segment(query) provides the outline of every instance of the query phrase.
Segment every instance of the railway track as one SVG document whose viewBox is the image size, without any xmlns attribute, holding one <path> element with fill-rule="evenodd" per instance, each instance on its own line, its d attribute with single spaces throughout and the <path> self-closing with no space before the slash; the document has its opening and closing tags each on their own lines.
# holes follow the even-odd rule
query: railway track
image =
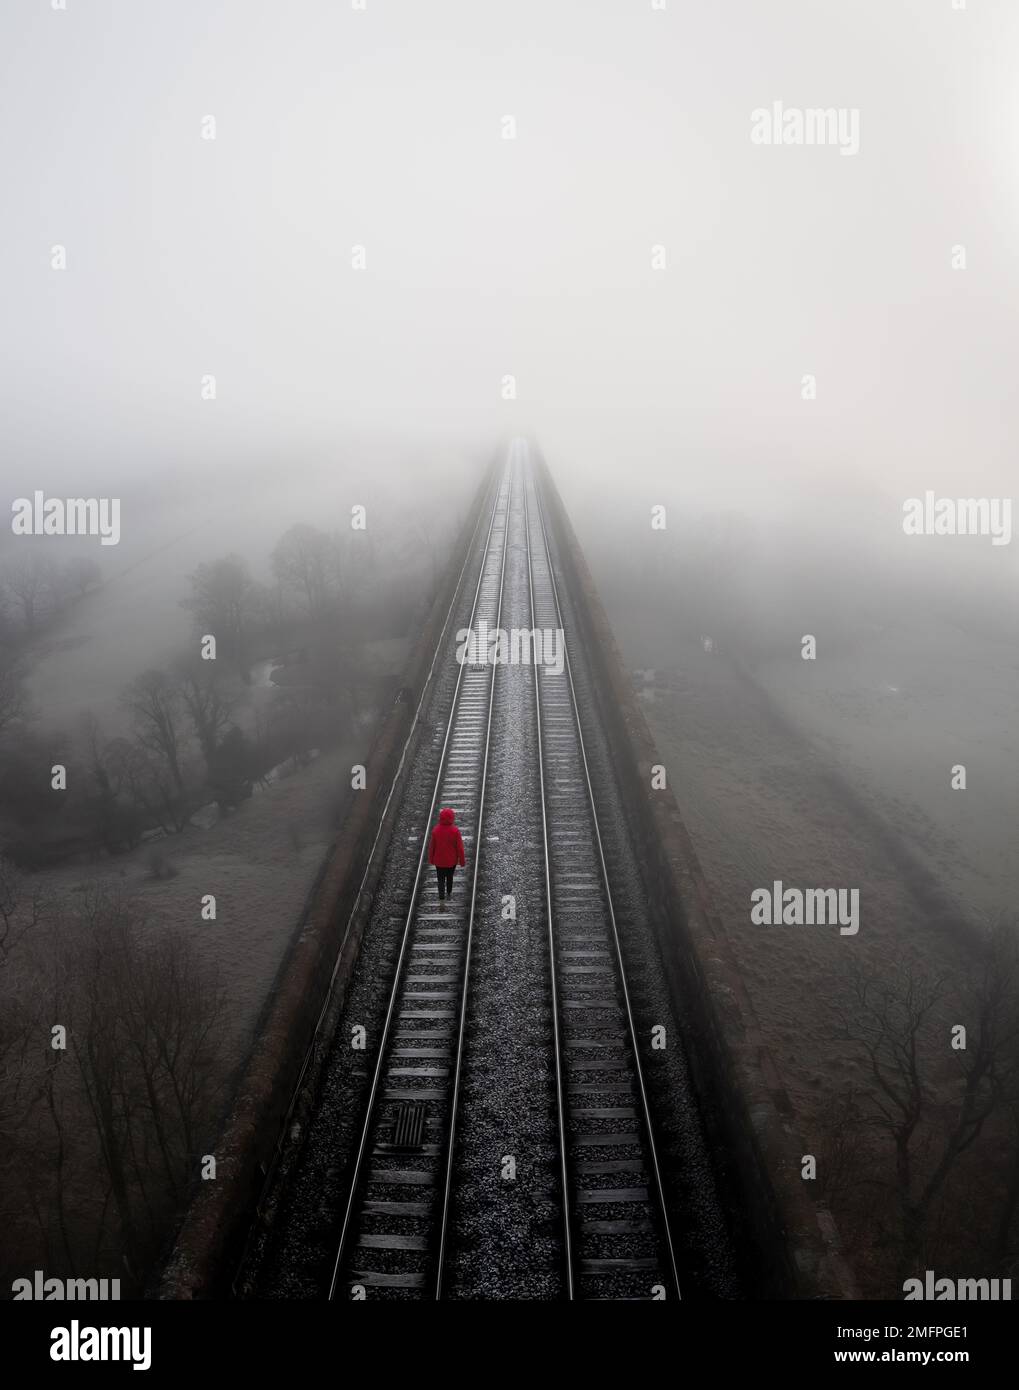
<svg viewBox="0 0 1019 1390">
<path fill-rule="evenodd" d="M 384 1016 L 346 1186 L 328 1289 L 330 1299 L 476 1297 L 459 1256 L 462 1247 L 487 1239 L 460 1217 L 471 1203 L 499 1212 L 500 1190 L 493 1159 L 506 1144 L 489 1145 L 475 1111 L 501 1085 L 514 1086 L 513 1068 L 531 1067 L 526 1094 L 507 1124 L 525 1132 L 521 1147 L 537 1156 L 528 1168 L 542 1216 L 521 1224 L 515 1259 L 536 1298 L 678 1298 L 676 1255 L 613 895 L 613 882 L 599 824 L 599 794 L 585 748 L 583 703 L 574 682 L 567 629 L 563 667 L 532 661 L 526 670 L 490 662 L 459 667 L 429 802 L 416 820 L 418 845 Z M 564 624 L 540 493 L 525 443 L 512 446 L 493 504 L 468 626 L 496 632 L 503 624 L 562 633 Z M 535 830 L 516 869 L 534 938 L 534 975 L 523 984 L 536 998 L 521 1040 L 520 1015 L 511 1012 L 510 995 L 522 983 L 510 972 L 499 989 L 489 978 L 508 942 L 491 925 L 506 886 L 504 840 L 484 830 L 511 820 L 510 804 Z M 427 859 L 427 840 L 439 806 L 455 806 L 469 856 L 451 902 L 440 905 Z M 474 1250 L 475 1262 L 498 1261 L 499 1219 L 487 1222 L 489 1250 Z"/>
<path fill-rule="evenodd" d="M 438 1217 L 440 1248 L 446 1224 L 441 1211 L 448 1205 L 459 1075 L 479 858 L 477 852 L 482 822 L 496 666 L 460 664 L 430 804 L 420 826 L 420 848 L 371 1087 L 330 1282 L 329 1297 L 335 1299 L 343 1283 L 358 1293 L 410 1290 L 426 1296 L 436 1263 L 432 1256 Z M 495 499 L 469 625 L 497 628 L 501 617 L 513 469 L 507 465 Z M 426 873 L 428 839 L 439 805 L 456 805 L 464 843 L 471 860 L 469 899 L 460 884 L 455 903 L 441 909 L 434 880 Z M 388 1268 L 390 1251 L 401 1257 L 397 1269 Z"/>
<path fill-rule="evenodd" d="M 560 1081 L 558 1099 L 569 1237 L 566 1262 L 569 1292 L 592 1297 L 679 1297 L 679 1278 L 653 1124 L 608 871 L 566 636 L 564 669 L 560 675 L 546 665 L 534 665 L 550 960 L 555 1018 L 554 1044 Z M 528 470 L 525 487 L 532 628 L 563 631 L 564 624 L 536 482 Z"/>
</svg>

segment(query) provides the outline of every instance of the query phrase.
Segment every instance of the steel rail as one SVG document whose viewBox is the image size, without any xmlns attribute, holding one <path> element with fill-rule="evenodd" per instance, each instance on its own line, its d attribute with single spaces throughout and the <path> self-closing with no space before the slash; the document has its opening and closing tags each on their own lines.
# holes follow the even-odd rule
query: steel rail
<svg viewBox="0 0 1019 1390">
<path fill-rule="evenodd" d="M 435 1284 L 435 1300 L 443 1297 L 443 1282 L 452 1192 L 457 1112 L 460 1098 L 460 1085 L 465 1036 L 474 923 L 491 735 L 498 662 L 494 662 L 489 688 L 485 740 L 481 766 L 481 778 L 476 826 L 471 894 L 467 925 L 457 1044 L 447 1137 L 446 1173 L 440 1222 Z M 506 560 L 509 547 L 510 518 L 512 513 L 514 469 L 512 453 L 508 462 L 509 477 L 496 624 L 496 629 L 500 629 L 505 585 Z"/>
<path fill-rule="evenodd" d="M 649 1099 L 640 1060 L 640 1053 L 602 840 L 574 682 L 560 603 L 537 478 L 533 477 L 533 490 L 558 624 L 564 635 L 564 664 L 568 682 L 582 765 L 594 830 L 624 1003 L 628 1030 L 633 1051 L 633 1062 L 640 1095 L 642 1117 L 659 1210 L 661 1225 L 668 1261 L 668 1269 L 677 1298 L 682 1298 L 664 1189 L 654 1136 Z"/>
<path fill-rule="evenodd" d="M 333 992 L 352 924 L 356 917 L 387 819 L 425 703 L 429 696 L 440 652 L 444 649 L 446 635 L 460 595 L 485 513 L 482 504 L 472 531 L 439 636 L 387 794 L 353 903 L 348 913 L 344 933 L 336 953 L 327 990 L 297 1077 L 270 1161 L 265 1171 L 253 1222 L 231 1282 L 231 1294 L 239 1296 L 237 1287 L 248 1261 L 265 1201 L 275 1177 L 291 1126 L 291 1122 L 307 1075 L 320 1044 L 322 1029 L 333 999 Z M 329 863 L 328 857 L 323 861 L 306 900 L 298 926 L 303 927 L 309 916 L 311 903 Z M 497 481 L 489 484 L 487 491 L 494 489 L 493 518 L 502 484 Z M 484 557 L 480 565 L 483 574 Z"/>
<path fill-rule="evenodd" d="M 564 1269 L 568 1299 L 573 1300 L 575 1293 L 574 1263 L 571 1206 L 572 1185 L 568 1169 L 568 1153 L 566 1132 L 560 1011 L 556 973 L 556 953 L 546 792 L 545 783 L 539 671 L 537 661 L 533 661 L 536 741 L 537 745 L 547 919 L 555 1068 L 557 1123 L 559 1140 L 563 1211 Z M 532 633 L 536 627 L 532 557 L 526 487 L 524 491 L 525 531 L 527 546 L 527 569 Z"/>
<path fill-rule="evenodd" d="M 375 1119 L 378 1094 L 386 1060 L 390 1033 L 403 975 L 403 969 L 416 908 L 430 830 L 446 764 L 450 741 L 458 710 L 465 663 L 461 662 L 458 672 L 427 818 L 422 835 L 422 842 L 396 964 L 363 1125 L 349 1187 L 348 1196 L 328 1294 L 330 1302 L 335 1298 L 347 1243 L 356 1209 L 363 1165 Z M 473 629 L 503 490 L 503 482 L 499 482 L 480 566 L 478 581 L 473 600 L 469 626 Z M 508 488 L 506 506 L 507 523 L 503 529 L 503 568 L 508 540 L 508 525 L 510 492 Z M 503 474 L 503 481 L 508 480 L 510 471 L 508 462 Z M 475 839 L 475 862 L 479 844 Z"/>
</svg>

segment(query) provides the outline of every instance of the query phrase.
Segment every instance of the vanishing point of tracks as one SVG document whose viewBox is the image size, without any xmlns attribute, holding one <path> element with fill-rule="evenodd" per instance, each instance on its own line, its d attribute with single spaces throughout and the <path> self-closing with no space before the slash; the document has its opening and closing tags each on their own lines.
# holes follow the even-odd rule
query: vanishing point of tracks
<svg viewBox="0 0 1019 1390">
<path fill-rule="evenodd" d="M 502 1048 L 490 998 L 483 1021 L 474 1007 L 472 983 L 483 976 L 492 929 L 483 932 L 482 898 L 508 906 L 497 929 L 512 932 L 514 896 L 499 879 L 502 848 L 495 835 L 485 835 L 501 796 L 508 795 L 513 778 L 492 776 L 499 730 L 514 727 L 530 754 L 527 787 L 516 789 L 534 823 L 527 872 L 531 892 L 539 891 L 546 975 L 540 986 L 542 1035 L 515 1039 L 535 1068 L 535 1122 L 547 1161 L 534 1164 L 544 1197 L 536 1222 L 534 1285 L 570 1299 L 679 1297 L 671 1229 L 570 653 L 570 631 L 555 661 L 548 649 L 521 666 L 469 659 L 459 666 L 429 803 L 418 819 L 420 842 L 360 1130 L 345 1178 L 345 1196 L 328 1291 L 331 1298 L 439 1298 L 451 1293 L 451 1264 L 457 1248 L 456 1202 L 461 1189 L 470 1184 L 474 1150 L 462 1152 L 459 1140 L 475 1093 L 465 1082 L 474 1035 L 484 1022 L 490 1064 L 498 1070 Z M 513 445 L 493 501 L 469 627 L 492 635 L 507 627 L 551 634 L 564 631 L 543 508 L 525 443 Z M 427 862 L 427 842 L 439 808 L 451 804 L 456 811 L 467 849 L 466 871 L 458 871 L 453 899 L 441 904 Z M 516 1155 L 501 1156 L 500 1181 L 518 1181 Z M 512 1067 L 512 1033 L 520 1034 L 519 1020 L 507 1020 L 506 1067 Z"/>
</svg>

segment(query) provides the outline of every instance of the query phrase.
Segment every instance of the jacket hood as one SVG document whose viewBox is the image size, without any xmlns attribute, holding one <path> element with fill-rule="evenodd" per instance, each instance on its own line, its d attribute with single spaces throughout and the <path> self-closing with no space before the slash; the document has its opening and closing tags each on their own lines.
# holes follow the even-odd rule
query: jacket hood
<svg viewBox="0 0 1019 1390">
<path fill-rule="evenodd" d="M 440 811 L 439 818 L 440 825 L 452 825 L 455 820 L 455 812 L 449 808 L 444 808 Z"/>
</svg>

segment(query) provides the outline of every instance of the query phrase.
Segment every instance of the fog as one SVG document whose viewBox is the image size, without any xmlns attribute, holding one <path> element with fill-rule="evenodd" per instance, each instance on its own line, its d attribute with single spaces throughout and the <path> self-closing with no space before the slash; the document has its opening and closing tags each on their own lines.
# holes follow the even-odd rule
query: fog
<svg viewBox="0 0 1019 1390">
<path fill-rule="evenodd" d="M 887 979 L 899 966 L 965 987 L 979 927 L 1015 912 L 1019 805 L 1019 538 L 906 529 L 910 498 L 1015 505 L 1019 294 L 1019 7 L 1011 0 L 425 0 L 7 0 L 0 12 L 0 495 L 119 499 L 120 541 L 0 530 L 0 1020 L 0 1059 L 50 985 L 105 981 L 96 1027 L 119 1027 L 124 981 L 142 976 L 153 1008 L 171 964 L 220 1052 L 195 1062 L 202 1104 L 186 1123 L 213 1130 L 327 864 L 348 830 L 360 772 L 413 706 L 413 656 L 488 466 L 520 437 L 546 460 L 580 541 L 712 905 L 710 952 L 730 950 L 756 1018 L 750 1028 L 812 1153 L 840 1153 L 863 1075 L 830 1032 L 858 964 Z M 126 1267 L 138 1289 L 183 1207 L 190 1139 L 139 1233 L 123 1211 L 91 1213 L 109 1149 L 63 1067 L 77 1145 L 67 1168 L 82 1199 L 64 1231 L 64 1135 L 52 1095 L 27 1126 L 0 1094 L 0 1138 L 17 1153 L 11 1269 L 52 1263 L 58 1211 L 67 1266 Z M 959 1269 L 994 1246 L 1001 1269 L 1015 1263 L 1015 1135 L 999 1115 L 954 1181 L 941 1267 Z M 853 942 L 750 928 L 748 894 L 776 881 L 855 886 L 864 922 Z M 824 1189 L 868 1295 L 887 1297 L 896 1223 L 863 1182 L 838 1189 Z M 915 1134 L 928 1155 L 955 1096 L 941 1041 L 929 1044 L 929 1113 Z M 98 922 L 133 966 L 108 980 L 79 944 Z M 894 1176 L 890 1147 L 871 1139 L 856 1171 Z M 779 138 L 812 112 L 833 114 L 824 139 Z M 221 897 L 223 931 L 194 915 L 210 886 Z M 211 632 L 222 646 L 208 670 L 196 650 Z M 33 921 L 7 949 L 15 908 Z M 135 1158 L 135 1203 L 153 1177 Z M 36 933 L 35 888 L 49 895 Z"/>
<path fill-rule="evenodd" d="M 6 6 L 3 18 L 4 323 L 5 467 L 14 488 L 248 467 L 344 446 L 355 427 L 414 440 L 534 431 L 578 498 L 587 484 L 653 479 L 687 477 L 697 496 L 795 508 L 797 488 L 838 498 L 866 484 L 896 497 L 928 487 L 994 494 L 1013 473 L 1019 99 L 1013 83 L 1019 18 L 1014 6 L 796 0 L 764 7 L 746 0 L 660 9 L 632 0 L 418 4 L 408 0 L 273 5 L 70 1 L 62 12 L 43 4 Z M 774 102 L 860 109 L 860 153 L 751 144 L 751 111 Z M 800 400 L 802 374 L 817 375 L 817 401 Z M 199 399 L 203 374 L 216 375 L 216 402 Z M 50 270 L 52 245 L 67 247 L 67 271 Z M 967 246 L 967 270 L 952 272 L 949 252 Z M 501 399 L 503 375 L 516 377 L 517 400 Z M 665 247 L 666 269 L 651 270 L 654 245 Z M 502 139 L 503 116 L 516 118 L 516 139 Z M 365 270 L 352 270 L 352 247 L 364 247 Z M 205 116 L 215 116 L 215 140 L 201 138 Z"/>
<path fill-rule="evenodd" d="M 738 638 L 748 652 L 780 652 L 817 627 L 836 648 L 897 624 L 919 648 L 944 640 L 922 628 L 933 619 L 955 622 L 999 645 L 1015 639 L 1017 548 L 981 537 L 905 537 L 901 511 L 908 497 L 1007 497 L 1015 474 L 1019 101 L 1014 84 L 1019 15 L 1013 4 L 757 3 L 448 3 L 156 4 L 8 5 L 0 21 L 5 71 L 0 100 L 5 208 L 1 265 L 5 492 L 123 496 L 122 544 L 100 556 L 124 601 L 96 624 L 97 699 L 187 630 L 178 600 L 195 563 L 234 550 L 259 568 L 287 524 L 341 517 L 352 502 L 372 502 L 374 522 L 417 548 L 406 506 L 423 508 L 422 535 L 451 535 L 497 442 L 523 432 L 540 441 L 610 605 L 658 598 L 670 620 Z M 764 146 L 751 138 L 756 112 L 777 103 L 858 112 L 855 146 Z M 63 714 L 81 689 L 44 661 L 34 678 Z M 648 537 L 652 506 L 667 508 L 669 539 Z"/>
</svg>

